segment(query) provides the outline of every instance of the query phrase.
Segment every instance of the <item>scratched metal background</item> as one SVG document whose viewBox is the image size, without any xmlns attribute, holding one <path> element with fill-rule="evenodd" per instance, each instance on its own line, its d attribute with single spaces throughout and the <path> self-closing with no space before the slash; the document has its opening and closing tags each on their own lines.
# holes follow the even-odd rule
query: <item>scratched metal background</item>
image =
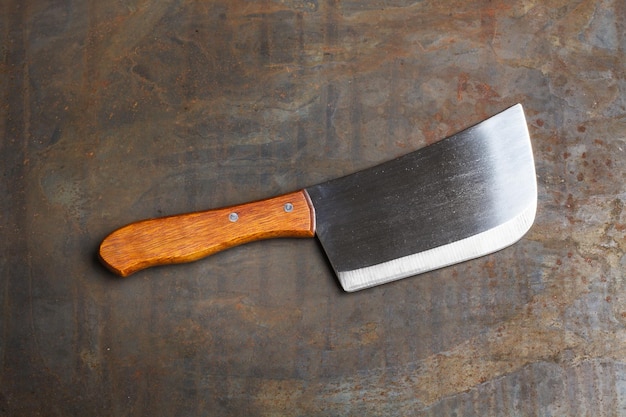
<svg viewBox="0 0 626 417">
<path fill-rule="evenodd" d="M 0 415 L 245 416 L 413 415 L 418 416 L 626 416 L 626 158 L 626 3 L 620 0 L 473 1 L 195 0 L 4 0 L 0 2 L 0 133 Z M 343 294 L 315 240 L 284 240 L 250 244 L 193 264 L 152 269 L 127 279 L 115 279 L 96 262 L 95 253 L 100 240 L 116 227 L 143 218 L 210 208 L 276 195 L 361 169 L 434 142 L 520 101 L 525 106 L 535 150 L 539 188 L 539 208 L 535 226 L 519 244 L 485 258 L 354 294 Z"/>
</svg>

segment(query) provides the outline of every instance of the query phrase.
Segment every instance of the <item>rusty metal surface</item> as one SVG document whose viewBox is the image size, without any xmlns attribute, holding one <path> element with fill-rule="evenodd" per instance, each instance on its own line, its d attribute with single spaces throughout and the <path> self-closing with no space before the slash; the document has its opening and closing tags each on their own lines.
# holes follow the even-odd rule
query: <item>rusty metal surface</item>
<svg viewBox="0 0 626 417">
<path fill-rule="evenodd" d="M 0 6 L 1 79 L 0 208 L 0 416 L 99 415 L 125 416 L 258 415 L 304 416 L 355 415 L 477 416 L 518 415 L 618 416 L 626 414 L 626 210 L 626 159 L 626 5 L 619 0 L 481 1 L 476 2 L 291 0 L 240 1 L 136 0 L 109 2 L 90 0 L 4 0 Z M 518 102 L 524 103 L 533 140 L 539 180 L 539 206 L 536 224 L 519 244 L 482 259 L 353 294 L 342 293 L 316 241 L 268 241 L 234 249 L 197 263 L 153 269 L 123 280 L 111 277 L 95 260 L 99 240 L 119 225 L 143 218 L 221 206 L 280 194 L 363 168 L 432 143 Z"/>
</svg>

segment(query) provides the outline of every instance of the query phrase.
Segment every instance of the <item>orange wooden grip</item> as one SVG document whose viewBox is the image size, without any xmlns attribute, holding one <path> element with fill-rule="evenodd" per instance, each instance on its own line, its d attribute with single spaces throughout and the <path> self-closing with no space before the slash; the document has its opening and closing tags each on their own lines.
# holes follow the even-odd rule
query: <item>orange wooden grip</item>
<svg viewBox="0 0 626 417">
<path fill-rule="evenodd" d="M 219 251 L 238 245 L 257 240 L 281 237 L 312 237 L 315 233 L 315 219 L 313 207 L 305 190 L 259 201 L 225 208 L 146 220 L 130 224 L 115 231 L 104 239 L 100 247 L 99 255 L 103 263 L 112 271 L 121 276 L 127 276 L 142 269 L 153 266 L 194 261 Z"/>
</svg>

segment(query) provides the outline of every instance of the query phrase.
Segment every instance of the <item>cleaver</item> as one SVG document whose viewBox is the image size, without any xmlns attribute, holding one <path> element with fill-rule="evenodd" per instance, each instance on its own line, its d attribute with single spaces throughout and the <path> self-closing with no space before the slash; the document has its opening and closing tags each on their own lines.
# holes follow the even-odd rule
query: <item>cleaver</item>
<svg viewBox="0 0 626 417">
<path fill-rule="evenodd" d="M 100 260 L 114 273 L 125 276 L 151 266 L 188 262 L 240 244 L 268 238 L 317 236 L 344 290 L 350 292 L 393 281 L 489 254 L 515 243 L 528 231 L 534 221 L 537 203 L 537 184 L 530 138 L 522 106 L 518 104 L 461 132 L 416 151 L 368 169 L 295 192 L 255 202 L 212 210 L 139 221 L 116 230 L 103 240 L 99 250 Z"/>
</svg>

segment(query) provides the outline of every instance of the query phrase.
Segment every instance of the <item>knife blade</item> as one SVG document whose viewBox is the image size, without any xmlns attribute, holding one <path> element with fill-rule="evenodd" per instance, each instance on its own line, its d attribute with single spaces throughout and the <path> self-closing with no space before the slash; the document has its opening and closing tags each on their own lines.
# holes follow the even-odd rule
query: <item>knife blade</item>
<svg viewBox="0 0 626 417">
<path fill-rule="evenodd" d="M 98 254 L 104 265 L 118 275 L 125 276 L 152 266 L 194 261 L 219 251 L 255 240 L 283 237 L 310 237 L 317 236 L 344 290 L 350 292 L 393 281 L 490 254 L 515 243 L 530 229 L 535 217 L 537 202 L 537 186 L 531 142 L 522 106 L 518 104 L 463 131 L 424 148 L 368 169 L 285 195 L 235 206 L 140 221 L 120 228 L 104 238 Z"/>
</svg>

